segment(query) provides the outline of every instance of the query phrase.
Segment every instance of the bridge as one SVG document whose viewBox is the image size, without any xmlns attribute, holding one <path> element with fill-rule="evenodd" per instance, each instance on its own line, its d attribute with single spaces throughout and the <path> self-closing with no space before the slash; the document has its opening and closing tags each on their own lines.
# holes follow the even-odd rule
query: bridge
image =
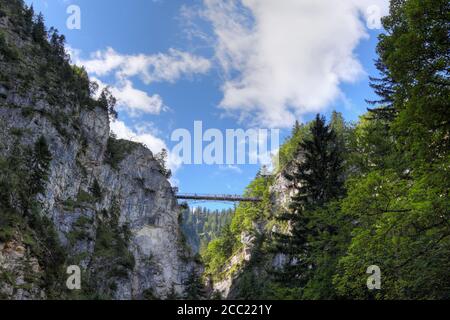
<svg viewBox="0 0 450 320">
<path fill-rule="evenodd" d="M 191 194 L 180 194 L 176 193 L 176 198 L 182 200 L 195 200 L 214 201 L 247 202 L 251 202 L 255 203 L 260 202 L 263 200 L 259 198 L 244 197 L 239 195 L 213 195 Z"/>
</svg>

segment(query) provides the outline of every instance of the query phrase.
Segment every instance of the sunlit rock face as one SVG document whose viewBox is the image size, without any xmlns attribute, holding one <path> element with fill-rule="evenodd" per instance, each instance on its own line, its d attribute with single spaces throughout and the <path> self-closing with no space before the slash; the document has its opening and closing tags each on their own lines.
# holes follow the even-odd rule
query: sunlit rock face
<svg viewBox="0 0 450 320">
<path fill-rule="evenodd" d="M 0 156 L 5 157 L 13 155 L 16 147 L 32 146 L 41 137 L 45 138 L 52 157 L 49 174 L 44 193 L 38 196 L 43 213 L 54 225 L 59 242 L 67 256 L 67 263 L 81 266 L 83 278 L 82 285 L 88 286 L 91 294 L 97 294 L 99 298 L 123 299 L 164 298 L 171 294 L 183 294 L 187 277 L 194 267 L 189 251 L 183 244 L 178 219 L 180 211 L 170 184 L 150 150 L 141 145 L 110 138 L 110 121 L 107 110 L 97 107 L 88 107 L 73 99 L 71 89 L 51 82 L 45 83 L 33 78 L 21 78 L 17 75 L 37 75 L 41 65 L 46 62 L 46 56 L 34 55 L 32 40 L 18 34 L 18 27 L 13 28 L 7 15 L 0 18 L 0 29 L 20 52 L 20 60 L 9 61 L 0 55 Z M 46 292 L 29 276 L 46 272 L 22 238 L 22 234 L 17 234 L 12 242 L 0 243 L 0 274 L 8 273 L 8 283 L 1 281 L 0 296 L 10 299 L 46 299 Z M 113 141 L 119 148 L 120 157 L 111 162 L 108 158 L 109 146 Z M 98 184 L 101 196 L 93 197 L 93 184 Z"/>
</svg>

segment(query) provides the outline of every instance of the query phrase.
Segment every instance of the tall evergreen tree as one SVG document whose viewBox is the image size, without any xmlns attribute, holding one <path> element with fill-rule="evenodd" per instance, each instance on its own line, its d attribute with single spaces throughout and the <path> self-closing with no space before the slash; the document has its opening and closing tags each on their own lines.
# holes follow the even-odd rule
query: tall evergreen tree
<svg viewBox="0 0 450 320">
<path fill-rule="evenodd" d="M 185 299 L 190 300 L 199 300 L 205 297 L 205 289 L 198 274 L 194 269 L 189 275 L 189 276 L 185 283 L 186 288 L 185 291 Z"/>
<path fill-rule="evenodd" d="M 372 119 L 365 119 L 357 128 L 357 149 L 362 155 L 362 174 L 348 182 L 348 195 L 342 203 L 342 212 L 358 223 L 353 226 L 351 243 L 337 265 L 334 284 L 341 297 L 348 298 L 365 299 L 369 298 L 386 299 L 449 299 L 450 277 L 448 271 L 450 267 L 450 226 L 449 221 L 450 159 L 449 155 L 450 145 L 450 83 L 449 79 L 450 61 L 449 20 L 450 4 L 448 0 L 392 0 L 389 15 L 383 19 L 384 34 L 380 35 L 377 51 L 380 56 L 376 65 L 383 78 L 371 82 L 380 99 L 370 114 Z M 370 293 L 365 286 L 367 276 L 365 272 L 368 265 L 378 265 L 383 273 L 382 290 Z"/>
<path fill-rule="evenodd" d="M 314 210 L 322 207 L 332 200 L 338 198 L 343 194 L 342 169 L 342 160 L 336 134 L 325 122 L 325 118 L 318 115 L 311 129 L 311 137 L 300 144 L 300 150 L 303 159 L 298 161 L 297 169 L 292 174 L 284 174 L 297 188 L 297 194 L 292 198 L 289 212 L 284 213 L 279 217 L 279 221 L 287 221 L 290 227 L 290 233 L 276 233 L 274 250 L 289 255 L 290 261 L 278 275 L 283 282 L 290 283 L 294 281 L 300 286 L 304 285 L 308 278 L 308 273 L 312 270 L 314 263 L 309 259 L 311 252 L 308 243 L 311 237 L 316 237 L 319 230 L 310 224 L 314 218 L 310 215 Z"/>
<path fill-rule="evenodd" d="M 45 182 L 47 181 L 50 168 L 50 161 L 52 160 L 52 156 L 49 150 L 45 137 L 41 136 L 35 143 L 31 158 L 29 159 L 30 179 L 28 186 L 31 196 L 36 195 L 45 191 Z"/>
<path fill-rule="evenodd" d="M 47 33 L 44 21 L 44 17 L 42 13 L 40 13 L 37 17 L 35 22 L 33 26 L 32 33 L 33 40 L 38 43 L 43 44 L 46 42 L 47 38 Z"/>
<path fill-rule="evenodd" d="M 33 28 L 34 21 L 33 23 L 34 15 L 34 8 L 32 3 L 30 6 L 31 7 L 25 7 L 24 12 L 24 21 L 25 23 L 24 28 L 27 35 L 31 35 Z"/>
</svg>

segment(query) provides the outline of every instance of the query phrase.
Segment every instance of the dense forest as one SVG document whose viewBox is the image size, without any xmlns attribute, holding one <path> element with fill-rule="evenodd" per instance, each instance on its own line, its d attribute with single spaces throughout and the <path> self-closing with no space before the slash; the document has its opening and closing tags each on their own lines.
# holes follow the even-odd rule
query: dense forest
<svg viewBox="0 0 450 320">
<path fill-rule="evenodd" d="M 391 0 L 389 15 L 383 19 L 384 32 L 379 38 L 376 66 L 380 74 L 371 78 L 371 86 L 379 97 L 379 101 L 368 101 L 370 107 L 357 123 L 346 123 L 337 112 L 328 123 L 320 114 L 312 122 L 304 125 L 296 124 L 290 137 L 280 150 L 280 166 L 276 172 L 295 184 L 295 193 L 287 209 L 274 211 L 270 198 L 270 190 L 275 178 L 259 176 L 248 186 L 247 194 L 264 198 L 263 204 L 239 204 L 229 229 L 218 238 L 212 241 L 203 255 L 207 276 L 218 282 L 229 276 L 236 278 L 236 298 L 317 299 L 450 299 L 450 207 L 449 198 L 450 176 L 450 87 L 449 72 L 450 60 L 450 3 L 445 0 Z M 256 239 L 251 260 L 238 270 L 224 267 L 243 245 L 239 238 L 243 232 L 253 233 Z M 381 290 L 367 290 L 367 268 L 374 265 L 381 269 Z M 275 267 L 267 260 L 282 255 L 287 259 L 282 266 Z M 263 232 L 254 226 L 259 224 L 265 228 Z M 290 163 L 296 170 L 285 170 Z"/>
<path fill-rule="evenodd" d="M 228 226 L 231 221 L 234 211 L 233 209 L 212 210 L 202 207 L 194 207 L 196 208 L 184 210 L 182 216 L 182 228 L 188 244 L 192 249 L 194 253 L 199 253 L 201 249 L 205 248 L 209 242 L 219 236 L 224 228 Z"/>
<path fill-rule="evenodd" d="M 290 136 L 279 150 L 280 163 L 272 176 L 258 174 L 245 190 L 245 196 L 262 198 L 260 203 L 240 203 L 235 210 L 211 211 L 206 209 L 184 210 L 179 216 L 187 242 L 199 254 L 205 270 L 202 279 L 194 270 L 190 273 L 184 298 L 194 299 L 221 296 L 209 294 L 203 286 L 233 278 L 232 298 L 241 299 L 450 299 L 450 155 L 450 39 L 450 3 L 445 0 L 391 0 L 389 15 L 383 19 L 384 32 L 379 37 L 376 65 L 379 74 L 371 76 L 371 86 L 380 99 L 370 102 L 367 112 L 355 123 L 346 122 L 340 113 L 334 111 L 329 120 L 319 114 L 310 123 L 296 123 Z M 54 29 L 46 30 L 42 15 L 37 15 L 21 1 L 3 0 L 10 10 L 0 9 L 0 18 L 8 14 L 16 29 L 8 32 L 0 31 L 0 88 L 8 88 L 18 82 L 20 91 L 27 92 L 34 87 L 45 89 L 52 106 L 77 104 L 90 111 L 100 109 L 110 117 L 117 117 L 114 98 L 106 88 L 94 99 L 94 92 L 99 88 L 89 80 L 86 70 L 70 64 L 64 46 L 65 38 Z M 57 233 L 49 218 L 40 214 L 43 210 L 42 195 L 49 178 L 52 155 L 49 151 L 49 141 L 43 136 L 26 145 L 14 144 L 14 150 L 0 157 L 0 243 L 10 242 L 20 234 L 24 244 L 46 272 L 25 280 L 45 289 L 47 298 L 80 298 L 72 295 L 63 295 L 63 266 L 72 258 L 59 243 Z M 111 208 L 94 215 L 99 227 L 96 231 L 93 261 L 102 261 L 101 267 L 81 298 L 104 299 L 112 298 L 117 285 L 113 282 L 99 295 L 95 282 L 104 278 L 119 279 L 125 278 L 138 262 L 129 254 L 130 231 L 127 225 L 119 225 L 119 213 L 114 201 Z M 69 141 L 80 126 L 73 114 L 66 114 L 56 107 L 51 112 L 7 104 L 12 111 L 19 108 L 24 119 L 34 112 L 42 115 L 61 137 Z M 66 199 L 61 205 L 65 211 L 87 210 L 105 199 L 106 186 L 93 179 L 86 191 L 81 189 L 76 199 Z M 114 171 L 134 145 L 112 138 L 107 139 L 105 163 Z M 273 188 L 281 178 L 289 182 L 294 189 L 286 206 L 275 205 Z M 93 236 L 82 231 L 92 225 L 92 220 L 80 220 L 68 240 L 70 244 Z M 381 289 L 372 291 L 367 288 L 369 266 L 378 266 L 381 272 Z M 1 137 L 12 136 L 19 142 L 28 134 L 23 128 L 5 132 L 6 126 L 0 123 Z M 13 33 L 32 44 L 19 50 L 11 39 Z M 159 169 L 164 178 L 171 176 L 164 164 L 165 153 L 155 159 L 163 164 Z M 146 261 L 145 271 L 160 270 L 154 257 Z M 146 189 L 141 178 L 134 182 L 150 197 L 155 190 Z M 10 274 L 3 272 L 0 278 L 1 283 L 13 282 Z M 0 101 L 6 105 L 5 93 L 0 90 Z M 0 142 L 0 152 L 7 149 L 3 138 Z M 143 298 L 156 298 L 149 290 Z M 242 251 L 245 259 L 236 261 Z"/>
</svg>

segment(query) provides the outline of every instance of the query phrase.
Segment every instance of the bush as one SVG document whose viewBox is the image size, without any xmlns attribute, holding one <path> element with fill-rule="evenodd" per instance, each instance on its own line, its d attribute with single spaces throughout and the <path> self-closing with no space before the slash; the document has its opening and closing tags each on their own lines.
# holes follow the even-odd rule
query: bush
<svg viewBox="0 0 450 320">
<path fill-rule="evenodd" d="M 4 56 L 7 61 L 15 61 L 19 59 L 20 55 L 20 53 L 17 48 L 7 41 L 7 40 L 6 36 L 4 32 L 0 31 L 0 53 Z"/>
<path fill-rule="evenodd" d="M 94 196 L 87 192 L 83 190 L 80 190 L 77 197 L 77 203 L 81 204 L 82 203 L 94 203 L 95 201 L 95 200 Z"/>
<path fill-rule="evenodd" d="M 93 185 L 91 186 L 90 191 L 92 195 L 95 199 L 97 201 L 101 201 L 102 197 L 103 197 L 103 193 L 100 185 L 97 179 L 94 179 Z"/>
<path fill-rule="evenodd" d="M 125 140 L 119 140 L 112 136 L 108 140 L 106 154 L 105 158 L 105 162 L 111 166 L 112 168 L 117 170 L 120 162 L 124 160 L 126 156 L 132 152 L 132 151 L 140 144 Z"/>
<path fill-rule="evenodd" d="M 23 220 L 20 216 L 15 213 L 7 211 L 2 210 L 0 213 L 0 243 L 4 243 L 9 241 L 13 239 L 17 231 L 17 227 L 19 227 L 24 224 Z"/>
</svg>

